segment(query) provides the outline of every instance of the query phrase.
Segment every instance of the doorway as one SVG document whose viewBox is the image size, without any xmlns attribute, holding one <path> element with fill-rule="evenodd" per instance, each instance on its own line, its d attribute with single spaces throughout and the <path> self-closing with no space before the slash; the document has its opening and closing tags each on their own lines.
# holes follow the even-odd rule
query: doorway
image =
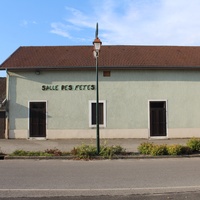
<svg viewBox="0 0 200 200">
<path fill-rule="evenodd" d="M 149 105 L 150 109 L 150 137 L 160 136 L 161 137 L 166 137 L 167 135 L 166 117 L 166 101 L 150 101 Z"/>
<path fill-rule="evenodd" d="M 5 139 L 5 122 L 6 114 L 5 113 L 7 112 L 4 111 L 0 111 L 0 139 Z"/>
<path fill-rule="evenodd" d="M 30 137 L 46 137 L 46 102 L 30 102 L 29 107 L 30 116 L 29 119 L 29 125 Z"/>
</svg>

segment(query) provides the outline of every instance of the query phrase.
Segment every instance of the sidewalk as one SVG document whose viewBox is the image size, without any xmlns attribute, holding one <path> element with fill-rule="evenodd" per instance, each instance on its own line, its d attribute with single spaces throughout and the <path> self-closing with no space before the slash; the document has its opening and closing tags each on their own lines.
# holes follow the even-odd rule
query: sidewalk
<svg viewBox="0 0 200 200">
<path fill-rule="evenodd" d="M 75 139 L 43 140 L 38 140 L 32 139 L 28 140 L 24 139 L 0 139 L 0 151 L 1 151 L 6 154 L 9 154 L 16 150 L 37 151 L 43 151 L 47 149 L 51 149 L 56 148 L 62 151 L 66 151 L 67 152 L 72 150 L 73 148 L 82 144 L 91 144 L 96 145 L 96 140 L 94 139 Z M 127 152 L 138 152 L 137 148 L 141 143 L 146 142 L 151 142 L 157 144 L 179 144 L 184 145 L 187 143 L 188 139 L 149 139 L 151 140 L 145 139 L 100 139 L 101 144 L 105 144 L 105 142 L 108 146 L 115 145 L 119 145 L 126 149 Z"/>
</svg>

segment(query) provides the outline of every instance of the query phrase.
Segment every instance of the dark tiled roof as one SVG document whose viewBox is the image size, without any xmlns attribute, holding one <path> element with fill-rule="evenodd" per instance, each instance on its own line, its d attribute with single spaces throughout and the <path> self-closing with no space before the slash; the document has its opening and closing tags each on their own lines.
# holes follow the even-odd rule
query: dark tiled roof
<svg viewBox="0 0 200 200">
<path fill-rule="evenodd" d="M 200 47 L 176 46 L 102 46 L 99 59 L 99 67 L 116 68 L 137 68 L 179 68 L 200 68 Z M 36 46 L 34 47 L 20 47 L 1 65 L 1 69 L 30 69 L 43 68 L 50 69 L 75 68 L 73 69 L 82 68 L 95 68 L 95 60 L 93 56 L 93 46 L 42 46 L 38 47 Z"/>
<path fill-rule="evenodd" d="M 1 78 L 0 76 L 0 104 L 6 97 L 6 78 Z"/>
</svg>

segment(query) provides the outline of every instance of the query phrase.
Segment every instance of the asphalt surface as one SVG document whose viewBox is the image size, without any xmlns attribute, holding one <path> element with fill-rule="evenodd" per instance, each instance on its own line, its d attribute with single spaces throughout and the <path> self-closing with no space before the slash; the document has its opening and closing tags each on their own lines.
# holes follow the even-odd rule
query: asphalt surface
<svg viewBox="0 0 200 200">
<path fill-rule="evenodd" d="M 143 197 L 148 196 L 170 194 L 183 194 L 190 192 L 190 196 L 194 193 L 199 198 L 200 186 L 200 172 L 199 170 L 200 158 L 169 158 L 167 159 L 148 159 L 126 160 L 106 160 L 100 161 L 96 160 L 84 162 L 82 161 L 56 160 L 45 160 L 41 161 L 37 160 L 8 160 L 0 161 L 0 172 L 1 176 L 0 187 L 0 198 L 7 197 L 13 198 L 18 197 L 33 197 L 37 198 L 48 197 L 46 198 L 55 197 L 71 196 L 99 197 L 100 200 L 102 196 L 113 197 L 142 195 Z M 200 199 L 198 198 L 187 198 L 190 199 Z"/>
<path fill-rule="evenodd" d="M 73 148 L 82 144 L 91 144 L 96 145 L 96 140 L 94 139 L 67 139 L 51 140 L 23 139 L 0 139 L 0 151 L 6 154 L 9 154 L 16 150 L 37 151 L 43 151 L 47 149 L 51 149 L 56 148 L 62 151 L 70 152 Z M 141 143 L 146 142 L 152 142 L 156 144 L 179 144 L 184 145 L 187 143 L 188 139 L 149 139 L 151 140 L 145 139 L 100 139 L 101 144 L 106 144 L 110 146 L 113 145 L 119 145 L 126 149 L 127 152 L 138 152 L 137 148 Z"/>
</svg>

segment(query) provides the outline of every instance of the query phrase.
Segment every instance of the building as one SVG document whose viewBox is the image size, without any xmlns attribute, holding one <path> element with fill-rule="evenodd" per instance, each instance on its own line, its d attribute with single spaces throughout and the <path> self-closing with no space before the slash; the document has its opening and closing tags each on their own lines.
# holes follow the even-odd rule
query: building
<svg viewBox="0 0 200 200">
<path fill-rule="evenodd" d="M 200 137 L 200 47 L 168 46 L 102 46 L 99 59 L 99 91 L 100 123 L 100 138 L 179 138 Z M 0 68 L 7 70 L 7 104 L 8 108 L 6 124 L 6 138 L 45 138 L 49 139 L 76 138 L 96 138 L 96 120 L 95 116 L 96 92 L 95 60 L 93 56 L 93 46 L 48 46 L 38 47 L 21 47 L 14 52 L 8 59 L 3 62 Z"/>
</svg>

